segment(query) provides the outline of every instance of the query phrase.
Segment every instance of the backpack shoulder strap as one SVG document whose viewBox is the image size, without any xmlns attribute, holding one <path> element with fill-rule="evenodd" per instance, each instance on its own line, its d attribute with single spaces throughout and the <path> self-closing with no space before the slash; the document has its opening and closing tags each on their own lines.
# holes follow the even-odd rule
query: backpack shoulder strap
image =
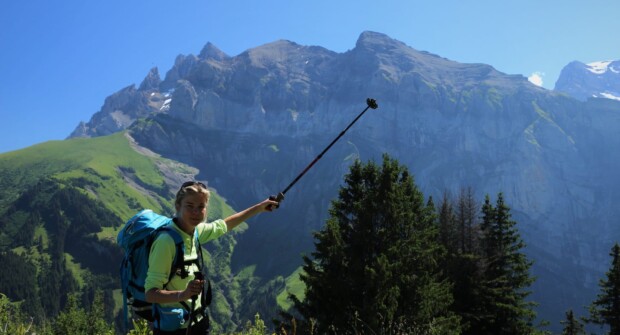
<svg viewBox="0 0 620 335">
<path fill-rule="evenodd" d="M 203 313 L 206 307 L 210 305 L 212 300 L 212 289 L 211 284 L 209 279 L 207 277 L 207 291 L 203 292 L 201 304 Z M 204 273 L 204 260 L 202 250 L 202 246 L 200 243 L 198 233 L 196 229 L 194 234 L 195 240 L 195 244 L 197 249 L 198 263 L 200 271 Z"/>
<path fill-rule="evenodd" d="M 173 227 L 165 226 L 160 228 L 158 233 L 165 233 L 169 235 L 173 239 L 175 246 L 175 255 L 172 263 L 168 281 L 169 282 L 176 273 L 179 268 L 181 272 L 181 278 L 186 278 L 188 274 L 185 268 L 184 263 L 184 258 L 185 248 L 183 238 Z"/>
</svg>

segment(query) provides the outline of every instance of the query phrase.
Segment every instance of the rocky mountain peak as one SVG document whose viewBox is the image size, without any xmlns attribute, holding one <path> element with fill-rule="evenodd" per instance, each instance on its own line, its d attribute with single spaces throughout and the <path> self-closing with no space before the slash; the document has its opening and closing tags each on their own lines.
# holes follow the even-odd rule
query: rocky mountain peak
<svg viewBox="0 0 620 335">
<path fill-rule="evenodd" d="M 300 60 L 307 51 L 307 47 L 302 46 L 296 43 L 286 40 L 280 40 L 270 43 L 248 50 L 239 56 L 248 60 L 253 66 L 260 67 L 270 67 L 276 64 L 280 64 L 293 63 Z"/>
<path fill-rule="evenodd" d="M 564 67 L 555 85 L 555 90 L 566 93 L 571 96 L 579 100 L 584 101 L 590 98 L 605 98 L 620 101 L 620 60 L 612 61 L 598 61 L 585 64 L 579 61 L 573 61 Z"/>
<path fill-rule="evenodd" d="M 444 86 L 445 85 L 457 88 L 462 88 L 474 86 L 484 83 L 512 90 L 521 85 L 526 83 L 526 78 L 520 75 L 507 75 L 486 64 L 469 64 L 453 61 L 432 53 L 417 50 L 403 43 L 384 34 L 370 31 L 365 31 L 359 36 L 354 49 L 350 51 L 350 63 L 366 70 L 372 69 L 381 76 L 386 78 L 395 83 L 412 80 Z"/>
<path fill-rule="evenodd" d="M 204 47 L 199 54 L 199 58 L 204 59 L 212 59 L 218 61 L 222 61 L 231 57 L 222 51 L 209 41 Z"/>
<path fill-rule="evenodd" d="M 140 91 L 145 91 L 149 90 L 158 89 L 159 85 L 161 82 L 161 80 L 158 69 L 157 67 L 153 67 L 149 72 L 140 85 L 139 88 Z"/>
<path fill-rule="evenodd" d="M 376 52 L 384 52 L 399 48 L 408 48 L 405 44 L 388 36 L 384 34 L 370 31 L 366 31 L 361 33 L 356 43 L 356 49 L 365 49 Z"/>
</svg>

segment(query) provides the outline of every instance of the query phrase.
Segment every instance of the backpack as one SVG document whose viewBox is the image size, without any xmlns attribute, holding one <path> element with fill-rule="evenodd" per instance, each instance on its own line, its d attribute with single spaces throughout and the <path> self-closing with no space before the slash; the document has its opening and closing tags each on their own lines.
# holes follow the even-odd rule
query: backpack
<svg viewBox="0 0 620 335">
<path fill-rule="evenodd" d="M 175 275 L 180 275 L 183 279 L 188 275 L 185 265 L 189 265 L 184 260 L 184 242 L 179 233 L 169 226 L 173 219 L 155 213 L 149 209 L 145 209 L 128 220 L 117 236 L 117 243 L 124 249 L 125 253 L 120 268 L 121 287 L 123 294 L 123 310 L 125 314 L 125 321 L 128 325 L 128 305 L 131 305 L 135 314 L 151 322 L 154 321 L 153 304 L 146 302 L 144 286 L 148 269 L 148 260 L 152 244 L 160 233 L 167 233 L 173 238 L 176 250 L 168 281 Z M 191 264 L 196 261 L 187 261 Z"/>
</svg>

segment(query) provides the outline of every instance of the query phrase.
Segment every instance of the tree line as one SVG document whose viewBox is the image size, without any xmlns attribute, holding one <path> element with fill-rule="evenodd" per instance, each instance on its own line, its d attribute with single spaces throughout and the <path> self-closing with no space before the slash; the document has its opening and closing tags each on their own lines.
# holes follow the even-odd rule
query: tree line
<svg viewBox="0 0 620 335">
<path fill-rule="evenodd" d="M 284 314 L 276 322 L 280 327 L 303 334 L 438 334 L 491 335 L 548 334 L 543 323 L 536 324 L 535 302 L 528 299 L 534 278 L 529 273 L 532 263 L 523 252 L 525 245 L 502 193 L 493 201 L 488 194 L 479 206 L 471 189 L 462 190 L 455 202 L 446 193 L 438 204 L 431 198 L 425 199 L 407 168 L 385 154 L 381 165 L 357 162 L 352 165 L 337 198 L 332 202 L 327 223 L 315 236 L 315 252 L 303 258 L 303 273 L 300 277 L 306 286 L 305 299 L 299 299 L 291 295 L 295 308 L 293 312 Z M 569 309 L 561 334 L 585 334 L 584 323 L 598 325 L 609 334 L 620 335 L 620 247 L 616 243 L 611 252 L 612 266 L 600 283 L 601 292 L 591 304 L 588 316 L 578 319 Z"/>
</svg>

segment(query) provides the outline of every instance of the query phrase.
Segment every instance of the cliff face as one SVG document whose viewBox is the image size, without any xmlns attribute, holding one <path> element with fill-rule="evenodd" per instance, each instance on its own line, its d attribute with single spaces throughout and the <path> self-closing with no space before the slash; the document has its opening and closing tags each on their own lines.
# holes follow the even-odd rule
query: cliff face
<svg viewBox="0 0 620 335">
<path fill-rule="evenodd" d="M 140 90 L 129 90 L 134 102 L 144 101 L 124 112 L 134 118 L 149 114 L 151 118 L 134 124 L 130 132 L 137 142 L 155 152 L 200 168 L 199 178 L 207 180 L 238 209 L 283 189 L 364 107 L 367 96 L 377 99 L 380 109 L 369 111 L 288 194 L 277 214 L 259 218 L 242 239 L 248 248 L 239 248 L 234 257 L 236 264 L 256 263 L 263 275 L 286 274 L 300 264 L 300 253 L 312 250 L 311 232 L 322 226 L 330 201 L 335 195 L 352 159 L 377 159 L 385 152 L 410 167 L 425 195 L 439 199 L 444 190 L 457 194 L 460 188 L 472 186 L 478 198 L 503 192 L 528 246 L 527 252 L 535 262 L 533 270 L 538 277 L 533 300 L 539 301 L 542 316 L 551 321 L 563 319 L 563 309 L 578 309 L 590 302 L 595 295 L 596 283 L 608 265 L 608 251 L 613 241 L 620 240 L 620 230 L 614 223 L 619 214 L 616 204 L 620 199 L 619 154 L 620 102 L 606 99 L 593 99 L 583 102 L 534 86 L 523 77 L 506 75 L 485 64 L 462 64 L 413 49 L 380 33 L 364 32 L 352 50 L 339 54 L 319 47 L 301 46 L 289 41 L 278 41 L 229 57 L 209 43 L 199 56 L 181 56 L 159 84 L 152 80 Z M 90 135 L 116 131 L 94 118 L 111 119 L 94 115 L 91 129 L 106 129 Z"/>
</svg>

